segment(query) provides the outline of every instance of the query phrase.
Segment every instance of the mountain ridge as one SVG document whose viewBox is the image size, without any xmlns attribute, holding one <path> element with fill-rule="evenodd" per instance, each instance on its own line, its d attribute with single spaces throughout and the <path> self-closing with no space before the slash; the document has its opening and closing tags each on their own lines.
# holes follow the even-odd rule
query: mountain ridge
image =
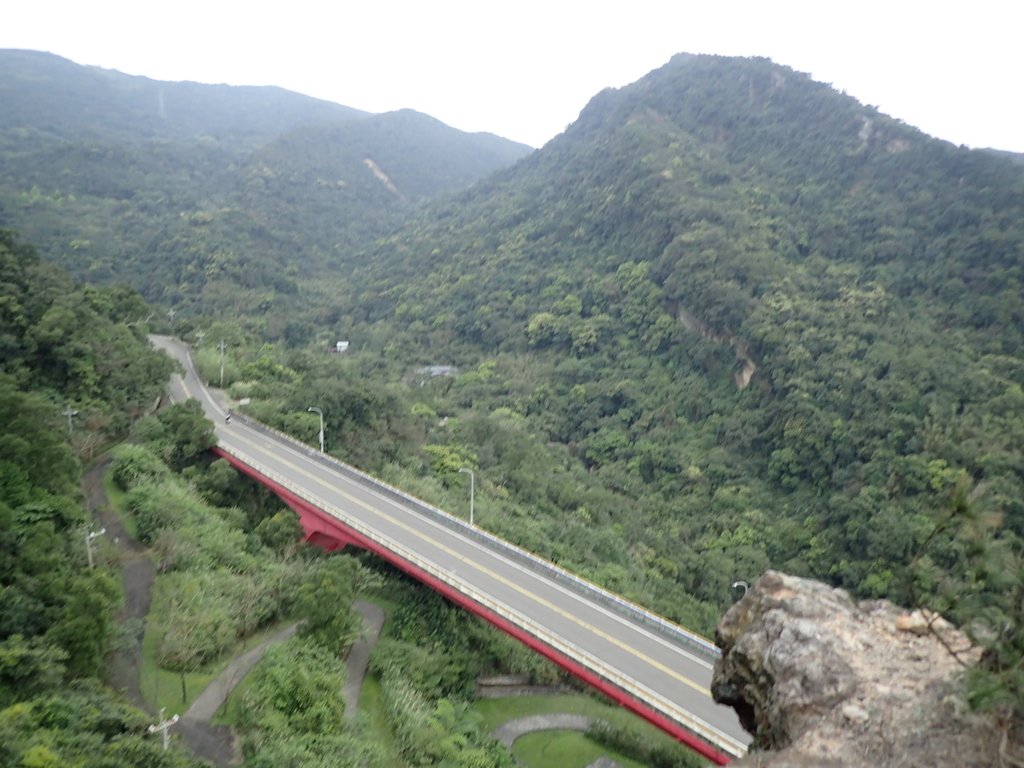
<svg viewBox="0 0 1024 768">
<path fill-rule="evenodd" d="M 228 306 L 258 306 L 296 293 L 296 279 L 324 272 L 337 253 L 351 250 L 389 231 L 404 212 L 422 200 L 462 188 L 531 151 L 528 147 L 487 134 L 467 134 L 411 110 L 375 115 L 274 88 L 168 83 L 77 65 L 48 53 L 0 50 L 0 95 L 6 107 L 0 118 L 0 224 L 15 227 L 44 254 L 83 280 L 128 280 L 151 301 L 207 309 L 236 292 Z M 398 196 L 387 192 L 365 162 L 368 158 L 402 190 Z"/>
<path fill-rule="evenodd" d="M 769 565 L 823 578 L 862 594 L 909 600 L 922 533 L 959 487 L 1014 532 L 1024 531 L 1024 511 L 1012 499 L 1024 489 L 1014 419 L 1005 410 L 1023 384 L 1024 306 L 1021 269 L 1024 174 L 1018 165 L 980 150 L 953 147 L 786 68 L 761 60 L 681 57 L 630 86 L 599 93 L 570 128 L 539 151 L 453 198 L 433 203 L 417 219 L 370 250 L 354 271 L 341 303 L 364 301 L 371 328 L 411 328 L 417 337 L 391 343 L 413 358 L 441 348 L 456 360 L 504 359 L 505 394 L 482 398 L 529 417 L 545 441 L 566 447 L 600 483 L 664 510 L 666 538 L 686 535 L 695 559 L 678 569 L 685 588 L 712 601 L 729 590 L 700 567 L 701 557 L 726 557 L 728 574 L 759 572 Z M 734 383 L 747 364 L 720 340 L 741 340 L 757 368 L 741 392 Z M 678 317 L 686 311 L 706 333 L 689 332 Z M 518 369 L 527 370 L 544 394 L 533 394 Z M 731 492 L 750 501 L 733 507 Z"/>
<path fill-rule="evenodd" d="M 233 142 L 247 146 L 297 123 L 331 119 L 342 120 L 369 116 L 367 112 L 291 92 L 275 86 L 235 86 L 161 81 L 142 76 L 127 75 L 116 70 L 77 64 L 54 54 L 35 51 L 0 49 L 0 90 L 5 102 L 4 116 L 0 116 L 0 130 L 4 134 L 42 131 L 40 125 L 47 125 L 49 137 L 61 140 L 115 140 L 119 142 L 194 138 L 231 134 Z M 65 119 L 45 120 L 46 115 L 66 114 Z M 26 89 L 33 97 L 24 99 Z"/>
</svg>

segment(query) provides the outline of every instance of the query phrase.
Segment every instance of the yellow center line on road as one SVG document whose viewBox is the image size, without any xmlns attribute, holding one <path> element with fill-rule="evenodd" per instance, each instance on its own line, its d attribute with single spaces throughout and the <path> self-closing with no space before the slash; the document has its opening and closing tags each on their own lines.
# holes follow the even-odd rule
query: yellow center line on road
<svg viewBox="0 0 1024 768">
<path fill-rule="evenodd" d="M 358 498 L 328 483 L 299 466 L 272 453 L 274 459 L 289 467 L 299 474 L 328 490 L 337 493 L 352 503 L 373 514 L 377 515 L 425 542 L 429 543 L 454 558 L 554 612 L 569 621 L 601 638 L 670 677 L 711 698 L 710 691 L 703 686 L 603 631 L 490 569 L 472 560 L 465 558 L 462 554 L 403 522 L 375 508 Z M 242 441 L 258 451 L 266 451 L 263 447 L 244 436 L 235 436 Z M 194 397 L 183 376 L 183 387 L 189 397 Z"/>
<path fill-rule="evenodd" d="M 432 545 L 454 558 L 528 598 L 639 659 L 654 668 L 710 698 L 710 691 L 705 687 L 641 652 L 604 631 L 572 614 L 476 561 L 466 558 L 462 554 L 420 531 L 356 497 L 327 482 L 290 461 L 274 454 L 273 458 L 304 477 L 328 490 L 338 494 L 363 509 L 386 520 L 423 541 Z M 241 435 L 240 440 L 258 451 L 266 449 Z"/>
</svg>

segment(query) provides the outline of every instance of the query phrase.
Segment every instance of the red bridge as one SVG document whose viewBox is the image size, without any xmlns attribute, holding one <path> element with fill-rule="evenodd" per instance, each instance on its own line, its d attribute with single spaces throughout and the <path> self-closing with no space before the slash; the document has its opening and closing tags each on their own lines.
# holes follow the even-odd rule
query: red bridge
<svg viewBox="0 0 1024 768">
<path fill-rule="evenodd" d="M 511 544 L 261 424 L 236 415 L 226 424 L 225 411 L 198 379 L 185 345 L 167 338 L 153 336 L 153 342 L 186 365 L 186 377 L 173 377 L 171 399 L 196 398 L 215 425 L 218 442 L 215 452 L 241 471 L 273 490 L 299 515 L 308 540 L 331 551 L 349 545 L 369 550 L 530 647 L 719 765 L 745 753 L 749 739 L 732 710 L 713 703 L 708 689 L 717 649 L 708 641 Z"/>
</svg>

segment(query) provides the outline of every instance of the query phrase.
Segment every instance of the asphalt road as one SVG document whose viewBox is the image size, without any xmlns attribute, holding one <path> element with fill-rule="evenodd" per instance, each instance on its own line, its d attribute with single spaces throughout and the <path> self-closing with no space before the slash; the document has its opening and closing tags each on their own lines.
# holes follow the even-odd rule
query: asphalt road
<svg viewBox="0 0 1024 768">
<path fill-rule="evenodd" d="M 195 396 L 214 423 L 220 447 L 292 490 L 301 490 L 302 497 L 452 585 L 481 604 L 490 607 L 552 647 L 571 654 L 578 661 L 675 722 L 697 731 L 727 752 L 740 755 L 750 740 L 732 709 L 715 704 L 709 694 L 712 662 L 638 623 L 460 533 L 429 518 L 311 457 L 296 447 L 250 427 L 236 419 L 226 424 L 224 411 L 190 368 L 183 380 L 175 375 L 170 389 L 173 400 Z M 154 344 L 183 362 L 188 359 L 183 345 L 173 340 L 154 337 Z"/>
</svg>

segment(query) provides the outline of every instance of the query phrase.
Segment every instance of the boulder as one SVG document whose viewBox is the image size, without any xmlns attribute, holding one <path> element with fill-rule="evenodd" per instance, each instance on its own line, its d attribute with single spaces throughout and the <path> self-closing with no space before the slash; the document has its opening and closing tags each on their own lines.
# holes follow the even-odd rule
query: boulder
<svg viewBox="0 0 1024 768">
<path fill-rule="evenodd" d="M 1007 725 L 969 711 L 962 697 L 964 671 L 980 659 L 980 650 L 962 633 L 934 612 L 901 610 L 888 601 L 854 602 L 846 592 L 818 582 L 768 571 L 725 614 L 717 627 L 717 642 L 722 651 L 713 675 L 712 692 L 717 701 L 735 707 L 745 728 L 755 737 L 750 756 L 733 764 L 740 766 L 840 766 L 1013 765 L 1019 757 Z"/>
</svg>

